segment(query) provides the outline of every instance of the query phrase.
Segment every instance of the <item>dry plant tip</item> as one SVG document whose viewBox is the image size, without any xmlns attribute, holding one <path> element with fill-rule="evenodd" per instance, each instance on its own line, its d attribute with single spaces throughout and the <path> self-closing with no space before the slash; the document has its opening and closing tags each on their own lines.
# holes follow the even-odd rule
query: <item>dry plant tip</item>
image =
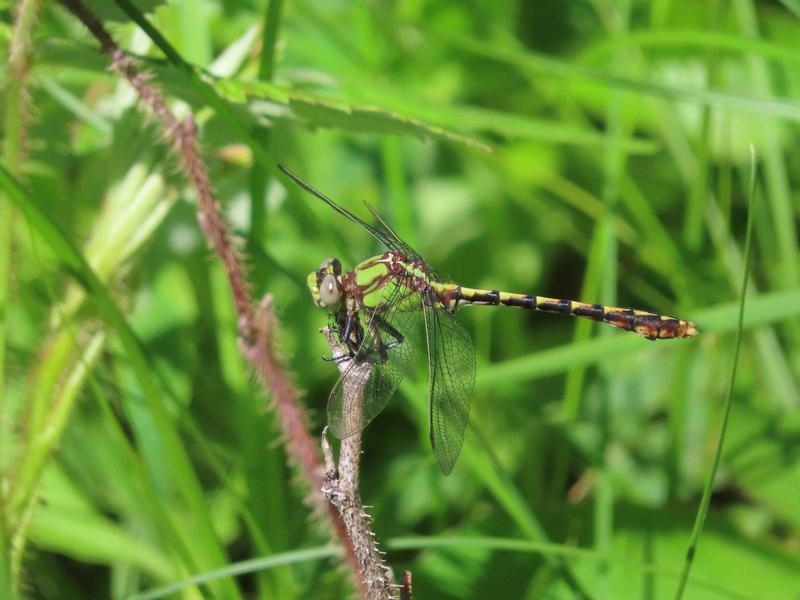
<svg viewBox="0 0 800 600">
<path fill-rule="evenodd" d="M 325 426 L 321 436 L 321 444 L 326 470 L 326 477 L 331 477 L 336 475 L 336 467 L 331 446 L 327 436 L 328 426 Z"/>
<path fill-rule="evenodd" d="M 401 579 L 400 590 L 400 600 L 412 600 L 412 575 L 410 571 L 404 571 Z"/>
</svg>

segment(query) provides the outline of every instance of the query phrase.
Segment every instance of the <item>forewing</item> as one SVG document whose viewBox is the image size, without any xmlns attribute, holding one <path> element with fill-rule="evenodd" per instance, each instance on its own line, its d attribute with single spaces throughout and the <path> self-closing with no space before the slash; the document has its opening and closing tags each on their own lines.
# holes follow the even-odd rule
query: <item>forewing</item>
<svg viewBox="0 0 800 600">
<path fill-rule="evenodd" d="M 420 254 L 398 236 L 394 229 L 367 203 L 368 209 L 378 222 L 377 226 L 372 226 L 341 206 L 279 163 L 278 167 L 282 171 L 303 189 L 318 198 L 339 213 L 360 226 L 376 239 L 391 250 L 403 253 L 412 260 L 424 261 Z M 441 281 L 441 276 L 431 269 L 428 276 L 435 281 Z"/>
<path fill-rule="evenodd" d="M 385 241 L 383 243 L 391 249 L 402 253 L 412 260 L 419 261 L 426 264 L 427 268 L 427 279 L 431 281 L 435 281 L 439 282 L 443 280 L 440 274 L 431 267 L 419 253 L 403 240 L 385 220 L 368 204 L 365 205 L 378 222 L 378 226 Z"/>
<path fill-rule="evenodd" d="M 433 300 L 426 303 L 424 314 L 429 358 L 429 431 L 431 443 L 439 466 L 445 475 L 450 473 L 460 453 L 469 418 L 470 404 L 474 388 L 476 368 L 474 346 L 468 333 L 457 320 Z"/>
<path fill-rule="evenodd" d="M 417 293 L 405 285 L 407 281 L 399 278 L 388 284 L 376 309 L 364 315 L 364 339 L 355 357 L 350 360 L 348 366 L 331 392 L 328 403 L 328 425 L 334 435 L 342 439 L 358 433 L 384 409 L 412 364 L 418 334 L 421 303 Z"/>
<path fill-rule="evenodd" d="M 373 216 L 378 221 L 378 227 L 388 241 L 386 243 L 391 249 L 399 251 L 403 253 L 409 258 L 413 260 L 422 260 L 422 257 L 394 231 L 394 230 L 379 214 L 371 205 L 365 203 L 367 208 Z"/>
</svg>

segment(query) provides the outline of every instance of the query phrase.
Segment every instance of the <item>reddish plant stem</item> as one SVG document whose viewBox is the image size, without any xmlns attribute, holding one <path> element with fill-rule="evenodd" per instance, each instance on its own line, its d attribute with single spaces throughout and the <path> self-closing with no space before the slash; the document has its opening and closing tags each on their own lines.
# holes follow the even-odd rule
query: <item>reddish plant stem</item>
<svg viewBox="0 0 800 600">
<path fill-rule="evenodd" d="M 315 439 L 309 434 L 307 414 L 299 402 L 300 393 L 294 386 L 273 351 L 277 319 L 271 305 L 271 296 L 266 294 L 255 313 L 252 343 L 247 343 L 243 337 L 239 343 L 245 356 L 258 371 L 262 379 L 269 387 L 275 409 L 278 413 L 285 438 L 290 462 L 296 462 L 308 480 L 312 491 L 310 500 L 316 509 L 323 512 L 332 525 L 339 540 L 345 551 L 345 556 L 351 568 L 361 595 L 365 598 L 370 598 L 361 565 L 345 522 L 335 507 L 321 492 L 326 480 L 326 469 L 320 460 Z"/>
<path fill-rule="evenodd" d="M 265 297 L 257 311 L 253 310 L 242 258 L 235 246 L 212 190 L 205 165 L 197 149 L 196 129 L 191 115 L 181 123 L 170 110 L 160 92 L 150 82 L 151 76 L 138 70 L 136 61 L 119 48 L 101 22 L 78 0 L 60 0 L 87 28 L 110 56 L 112 69 L 129 82 L 160 122 L 165 137 L 171 140 L 179 153 L 187 179 L 198 195 L 198 219 L 207 238 L 220 258 L 228 278 L 238 319 L 242 352 L 259 374 L 266 389 L 271 395 L 274 407 L 280 418 L 289 461 L 297 465 L 311 488 L 310 503 L 325 515 L 342 547 L 354 581 L 362 596 L 367 598 L 367 587 L 353 545 L 341 516 L 320 491 L 325 481 L 325 468 L 320 460 L 315 439 L 309 433 L 306 413 L 299 401 L 300 395 L 274 351 L 274 332 L 277 327 L 277 320 L 271 307 L 269 296 Z"/>
</svg>

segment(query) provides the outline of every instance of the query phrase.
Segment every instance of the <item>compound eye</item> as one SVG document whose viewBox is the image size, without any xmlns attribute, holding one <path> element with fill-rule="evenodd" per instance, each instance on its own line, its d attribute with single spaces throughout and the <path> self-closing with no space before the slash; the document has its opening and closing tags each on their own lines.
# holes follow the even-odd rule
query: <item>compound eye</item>
<svg viewBox="0 0 800 600">
<path fill-rule="evenodd" d="M 319 271 L 328 271 L 330 266 L 333 274 L 337 275 L 341 275 L 341 264 L 339 260 L 333 257 L 328 257 L 320 264 Z"/>
<path fill-rule="evenodd" d="M 331 306 L 336 304 L 339 302 L 341 295 L 338 282 L 335 276 L 331 274 L 327 274 L 322 280 L 319 287 L 320 301 L 326 306 Z"/>
</svg>

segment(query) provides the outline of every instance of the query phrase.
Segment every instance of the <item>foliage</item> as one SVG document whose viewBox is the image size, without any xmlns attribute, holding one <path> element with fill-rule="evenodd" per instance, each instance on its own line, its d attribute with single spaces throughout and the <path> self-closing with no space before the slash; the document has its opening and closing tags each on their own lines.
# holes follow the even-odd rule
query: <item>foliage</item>
<svg viewBox="0 0 800 600">
<path fill-rule="evenodd" d="M 560 560 L 591 598 L 673 597 L 720 432 L 737 326 L 753 143 L 760 157 L 750 290 L 727 434 L 686 598 L 784 598 L 800 586 L 800 390 L 800 254 L 797 231 L 799 165 L 791 152 L 800 109 L 800 23 L 795 2 L 647 0 L 314 2 L 184 0 L 135 3 L 164 40 L 135 27 L 128 12 L 93 1 L 119 44 L 135 55 L 179 115 L 192 109 L 216 194 L 247 249 L 255 293 L 271 293 L 282 325 L 278 342 L 320 434 L 327 395 L 337 373 L 318 328 L 327 322 L 305 290 L 305 274 L 333 253 L 348 266 L 377 251 L 371 237 L 274 175 L 280 162 L 366 220 L 368 201 L 441 272 L 466 285 L 642 307 L 696 321 L 702 335 L 691 340 L 653 343 L 600 325 L 500 308 L 465 309 L 459 313 L 478 349 L 478 378 L 464 451 L 451 476 L 441 476 L 428 444 L 424 361 L 365 433 L 361 492 L 393 569 L 412 571 L 418 598 L 572 598 Z M 42 3 L 30 40 L 29 100 L 9 76 L 5 96 L 2 211 L 16 207 L 0 231 L 0 250 L 11 247 L 11 261 L 0 260 L 0 308 L 8 298 L 0 348 L 0 464 L 3 470 L 1 575 L 10 573 L 24 596 L 47 598 L 123 598 L 186 580 L 186 598 L 340 598 L 351 584 L 328 560 L 337 553 L 303 501 L 306 491 L 289 468 L 274 417 L 237 348 L 235 317 L 224 273 L 210 255 L 195 218 L 194 198 L 173 154 L 127 84 L 108 72 L 108 58 L 73 16 L 55 3 Z M 3 65 L 12 39 L 12 11 L 2 12 Z"/>
</svg>

